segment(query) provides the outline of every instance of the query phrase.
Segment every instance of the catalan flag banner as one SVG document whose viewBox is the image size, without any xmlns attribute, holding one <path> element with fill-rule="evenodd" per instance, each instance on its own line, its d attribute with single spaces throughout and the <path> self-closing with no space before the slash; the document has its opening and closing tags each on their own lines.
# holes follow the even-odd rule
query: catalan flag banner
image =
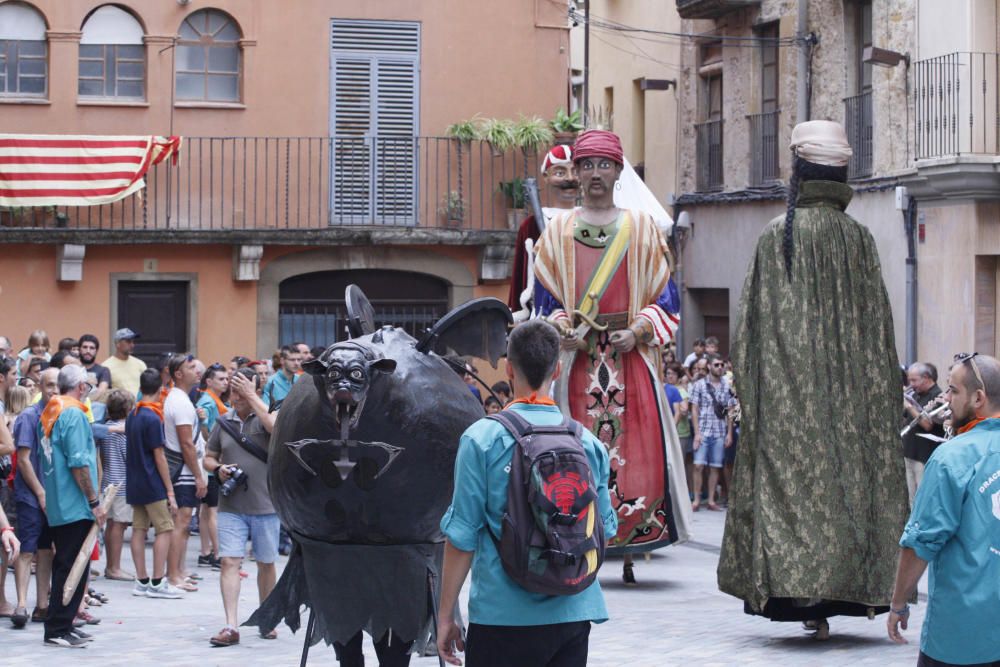
<svg viewBox="0 0 1000 667">
<path fill-rule="evenodd" d="M 24 135 L 0 133 L 0 206 L 10 207 L 103 205 L 120 200 L 145 187 L 144 176 L 150 167 L 170 158 L 176 163 L 181 144 L 181 137 L 140 136 Z"/>
</svg>

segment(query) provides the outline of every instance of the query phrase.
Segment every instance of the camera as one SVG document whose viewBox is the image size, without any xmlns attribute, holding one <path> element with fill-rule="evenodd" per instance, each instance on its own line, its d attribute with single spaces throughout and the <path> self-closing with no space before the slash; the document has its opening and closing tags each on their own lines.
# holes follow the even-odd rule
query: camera
<svg viewBox="0 0 1000 667">
<path fill-rule="evenodd" d="M 247 489 L 249 477 L 237 464 L 230 466 L 230 477 L 220 486 L 220 493 L 224 496 L 229 497 L 239 486 L 245 490 Z"/>
</svg>

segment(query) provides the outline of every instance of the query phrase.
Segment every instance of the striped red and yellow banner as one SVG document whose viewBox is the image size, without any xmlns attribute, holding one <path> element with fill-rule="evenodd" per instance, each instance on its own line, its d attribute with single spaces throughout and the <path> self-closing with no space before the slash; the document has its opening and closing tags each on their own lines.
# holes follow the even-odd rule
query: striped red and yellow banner
<svg viewBox="0 0 1000 667">
<path fill-rule="evenodd" d="M 170 157 L 176 162 L 181 143 L 181 137 L 140 136 L 18 135 L 14 134 L 0 134 L 0 206 L 19 207 L 64 205 L 71 206 L 101 205 L 120 200 L 140 190 L 145 184 L 143 178 L 150 166 L 157 164 Z"/>
</svg>

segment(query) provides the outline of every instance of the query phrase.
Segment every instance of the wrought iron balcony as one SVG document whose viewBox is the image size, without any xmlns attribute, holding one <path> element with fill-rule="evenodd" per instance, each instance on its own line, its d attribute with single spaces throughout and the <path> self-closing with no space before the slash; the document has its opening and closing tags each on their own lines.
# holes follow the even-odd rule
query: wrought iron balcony
<svg viewBox="0 0 1000 667">
<path fill-rule="evenodd" d="M 997 155 L 1000 151 L 1000 96 L 998 90 L 1000 55 L 994 53 L 972 52 L 957 52 L 917 62 L 914 66 L 914 91 L 916 158 L 921 159 L 968 154 Z"/>
<path fill-rule="evenodd" d="M 677 11 L 681 18 L 690 19 L 717 18 L 727 13 L 741 9 L 760 6 L 762 0 L 677 0 Z"/>
<path fill-rule="evenodd" d="M 845 99 L 845 128 L 852 151 L 852 156 L 848 165 L 848 179 L 854 179 L 864 178 L 873 175 L 873 122 L 872 95 L 869 91 Z"/>
<path fill-rule="evenodd" d="M 767 185 L 777 180 L 780 175 L 779 162 L 779 111 L 753 114 L 747 116 L 750 132 L 750 185 L 755 186 Z"/>
<path fill-rule="evenodd" d="M 496 156 L 485 142 L 462 144 L 451 138 L 396 136 L 351 137 L 185 137 L 177 166 L 164 162 L 147 172 L 147 187 L 138 195 L 109 205 L 0 209 L 0 238 L 11 238 L 44 229 L 52 233 L 32 237 L 37 241 L 77 234 L 98 241 L 115 237 L 121 242 L 179 238 L 256 239 L 277 242 L 336 240 L 390 234 L 413 237 L 414 242 L 443 238 L 452 242 L 476 242 L 468 238 L 509 231 L 506 200 L 498 191 L 498 183 L 534 174 L 538 160 L 517 150 Z"/>
<path fill-rule="evenodd" d="M 695 124 L 696 136 L 696 158 L 697 164 L 696 187 L 699 192 L 717 191 L 723 189 L 724 183 L 723 152 L 723 120 L 716 120 Z"/>
</svg>

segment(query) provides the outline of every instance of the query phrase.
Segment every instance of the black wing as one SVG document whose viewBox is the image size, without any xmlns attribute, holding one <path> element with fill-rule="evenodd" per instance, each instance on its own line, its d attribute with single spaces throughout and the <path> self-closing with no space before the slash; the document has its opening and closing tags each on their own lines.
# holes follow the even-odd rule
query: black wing
<svg viewBox="0 0 1000 667">
<path fill-rule="evenodd" d="M 357 285 L 351 284 L 345 289 L 345 299 L 347 314 L 347 324 L 349 332 L 351 338 L 356 338 L 373 333 L 376 329 L 374 321 L 374 309 L 368 299 Z"/>
<path fill-rule="evenodd" d="M 514 321 L 511 312 L 505 303 L 493 297 L 484 297 L 467 302 L 448 313 L 429 330 L 416 345 L 417 350 L 424 353 L 434 352 L 442 356 L 449 354 L 467 355 L 490 361 L 491 365 L 496 369 L 498 359 L 506 354 L 507 340 L 507 331 Z"/>
</svg>

